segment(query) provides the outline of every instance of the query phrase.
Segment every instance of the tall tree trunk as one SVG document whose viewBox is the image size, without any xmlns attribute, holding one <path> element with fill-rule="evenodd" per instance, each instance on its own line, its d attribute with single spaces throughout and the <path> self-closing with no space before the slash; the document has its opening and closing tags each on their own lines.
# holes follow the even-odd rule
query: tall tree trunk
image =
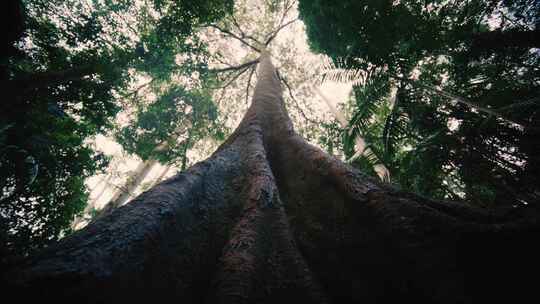
<svg viewBox="0 0 540 304">
<path fill-rule="evenodd" d="M 515 223 L 460 204 L 432 201 L 382 185 L 311 145 L 295 133 L 282 99 L 280 84 L 268 55 L 263 54 L 260 64 L 259 77 L 251 106 L 237 129 L 211 157 L 140 195 L 132 202 L 99 219 L 24 263 L 4 276 L 18 299 L 27 295 L 58 300 L 73 300 L 78 302 L 153 301 L 168 299 L 185 303 L 365 303 L 408 302 L 458 303 L 488 302 L 492 300 L 518 300 L 533 292 L 534 281 L 527 276 L 538 272 L 538 250 L 528 246 L 538 235 L 538 225 L 526 222 Z"/>
</svg>

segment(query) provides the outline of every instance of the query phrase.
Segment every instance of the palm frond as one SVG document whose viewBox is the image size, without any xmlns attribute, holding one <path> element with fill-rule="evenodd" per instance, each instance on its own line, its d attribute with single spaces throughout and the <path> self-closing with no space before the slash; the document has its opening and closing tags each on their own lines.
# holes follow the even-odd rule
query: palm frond
<svg viewBox="0 0 540 304">
<path fill-rule="evenodd" d="M 393 104 L 391 112 L 386 118 L 382 134 L 382 138 L 384 151 L 384 159 L 394 159 L 396 148 L 402 140 L 416 138 L 410 127 L 410 121 L 408 115 L 403 110 L 400 103 L 400 99 L 399 97 L 400 93 L 398 90 Z"/>
<path fill-rule="evenodd" d="M 359 85 L 363 85 L 370 77 L 373 72 L 376 68 L 374 67 L 362 69 L 360 68 L 353 68 L 343 63 L 339 62 L 337 64 L 328 57 L 324 56 L 326 57 L 322 57 L 322 72 L 319 78 L 315 80 L 316 84 L 320 85 L 326 82 L 330 81 L 342 83 L 349 83 L 355 86 Z M 367 66 L 368 64 L 362 63 L 363 66 Z"/>
<path fill-rule="evenodd" d="M 353 85 L 360 85 L 365 83 L 367 78 L 368 78 L 369 72 L 363 70 L 357 69 L 350 69 L 334 68 L 336 69 L 326 70 L 321 74 L 320 82 L 321 84 L 325 82 L 330 81 L 342 83 L 350 83 Z"/>
</svg>

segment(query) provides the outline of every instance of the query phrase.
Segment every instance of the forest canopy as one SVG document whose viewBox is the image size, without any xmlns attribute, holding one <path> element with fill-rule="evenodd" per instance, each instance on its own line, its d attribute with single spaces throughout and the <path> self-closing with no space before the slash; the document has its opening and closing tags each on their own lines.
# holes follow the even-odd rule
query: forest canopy
<svg viewBox="0 0 540 304">
<path fill-rule="evenodd" d="M 293 0 L 11 0 L 1 3 L 4 34 L 0 51 L 1 114 L 0 119 L 0 279 L 9 299 L 87 303 L 146 302 L 219 303 L 520 303 L 535 297 L 540 250 L 533 244 L 540 234 L 539 141 L 539 1 Z"/>
<path fill-rule="evenodd" d="M 2 256 L 24 256 L 72 233 L 101 215 L 107 214 L 148 188 L 205 158 L 230 135 L 241 119 L 254 93 L 260 51 L 269 49 L 276 61 L 287 107 L 298 132 L 319 147 L 373 177 L 398 188 L 430 198 L 462 202 L 470 206 L 516 214 L 537 213 L 539 198 L 539 47 L 538 28 L 540 5 L 537 1 L 374 1 L 286 0 L 234 1 L 230 0 L 180 1 L 9 0 L 2 4 L 7 35 L 2 38 L 0 82 L 3 92 L 0 115 L 0 236 Z M 319 88 L 334 82 L 353 85 L 344 102 L 334 105 Z M 120 147 L 115 155 L 104 151 L 109 146 Z"/>
<path fill-rule="evenodd" d="M 536 1 L 345 1 L 305 0 L 299 4 L 300 15 L 306 24 L 306 29 L 312 49 L 330 56 L 338 68 L 345 69 L 341 75 L 329 75 L 340 78 L 358 77 L 350 102 L 352 113 L 350 138 L 363 133 L 373 145 L 374 152 L 389 168 L 395 182 L 405 189 L 433 197 L 466 201 L 479 206 L 490 207 L 503 205 L 520 208 L 538 202 L 538 185 L 539 85 L 539 31 L 540 4 Z"/>
<path fill-rule="evenodd" d="M 204 70 L 205 63 L 199 59 L 205 55 L 205 46 L 193 39 L 193 33 L 198 26 L 218 19 L 232 10 L 232 1 L 148 1 L 144 3 L 129 1 L 10 1 L 2 4 L 4 16 L 17 19 L 5 25 L 9 34 L 3 44 L 1 80 L 3 92 L 0 125 L 1 186 L 2 190 L 1 211 L 2 251 L 7 250 L 4 246 L 26 250 L 42 247 L 46 243 L 68 233 L 75 215 L 80 214 L 88 203 L 90 191 L 85 184 L 86 179 L 105 170 L 110 159 L 87 141 L 98 134 L 105 134 L 115 128 L 115 116 L 127 107 L 125 96 L 132 94 L 132 85 L 141 77 L 152 78 L 153 82 L 170 86 L 171 77 L 190 76 L 195 70 Z M 139 138 L 121 136 L 129 153 L 149 153 L 134 149 L 132 141 L 137 141 L 139 146 L 144 145 Z M 180 54 L 187 56 L 182 65 L 175 64 L 175 58 Z M 197 110 L 196 125 L 201 124 L 202 115 Z M 159 134 L 149 134 L 155 138 L 171 130 L 166 128 Z M 182 117 L 177 115 L 172 123 L 178 123 Z"/>
</svg>

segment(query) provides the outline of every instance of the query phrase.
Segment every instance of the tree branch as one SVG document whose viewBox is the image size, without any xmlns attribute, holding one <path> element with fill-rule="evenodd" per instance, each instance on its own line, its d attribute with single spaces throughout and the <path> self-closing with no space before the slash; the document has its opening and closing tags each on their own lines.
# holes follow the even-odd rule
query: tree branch
<svg viewBox="0 0 540 304">
<path fill-rule="evenodd" d="M 234 14 L 232 14 L 231 17 L 231 19 L 233 23 L 240 32 L 240 33 L 242 37 L 246 37 L 246 35 L 244 31 L 242 29 L 234 16 Z"/>
<path fill-rule="evenodd" d="M 299 19 L 294 19 L 284 24 L 277 28 L 274 32 L 270 34 L 270 36 L 265 43 L 265 46 L 268 46 L 275 38 L 280 31 L 289 25 L 297 21 Z"/>
<path fill-rule="evenodd" d="M 462 97 L 446 91 L 439 89 L 434 86 L 422 83 L 414 80 L 396 76 L 390 75 L 390 77 L 396 79 L 404 81 L 411 84 L 411 85 L 420 87 L 436 93 L 451 100 L 454 100 L 459 103 L 467 105 L 472 108 L 489 115 L 494 116 L 506 121 L 522 126 L 522 123 L 513 120 L 506 117 L 502 114 L 494 110 L 487 108 L 481 106 Z"/>
<path fill-rule="evenodd" d="M 215 73 L 219 73 L 233 71 L 237 71 L 255 64 L 259 63 L 259 59 L 255 59 L 255 60 L 250 61 L 237 66 L 232 66 L 224 68 L 216 69 L 210 69 L 209 72 Z"/>
<path fill-rule="evenodd" d="M 294 96 L 292 92 L 292 90 L 285 78 L 278 73 L 279 77 L 280 80 L 284 83 L 288 90 L 289 94 L 295 105 L 298 109 L 300 113 L 306 121 L 307 121 L 314 124 L 318 124 L 319 123 L 315 121 L 307 117 L 307 116 L 300 106 L 299 106 L 298 102 Z"/>
<path fill-rule="evenodd" d="M 532 48 L 540 48 L 540 30 L 510 30 L 508 31 L 492 31 L 476 33 L 471 36 L 472 48 L 476 50 L 491 50 L 493 51 L 511 47 Z"/>
<path fill-rule="evenodd" d="M 147 87 L 153 83 L 156 79 L 154 77 L 153 79 L 143 84 L 136 88 L 132 91 L 131 92 L 124 95 L 122 96 L 127 99 L 127 98 L 136 97 L 142 89 L 146 88 Z"/>
<path fill-rule="evenodd" d="M 238 73 L 234 76 L 230 78 L 230 79 L 225 85 L 218 87 L 214 87 L 214 89 L 224 89 L 226 88 L 233 82 L 237 79 L 249 69 L 249 66 L 243 69 Z"/>
<path fill-rule="evenodd" d="M 287 0 L 284 4 L 284 8 L 283 13 L 278 24 L 278 27 L 280 27 L 283 23 L 288 14 L 288 13 L 292 7 L 293 7 L 296 2 L 297 1 L 291 1 L 290 4 Z"/>
<path fill-rule="evenodd" d="M 261 52 L 260 49 L 259 49 L 246 41 L 246 40 L 239 36 L 226 29 L 224 29 L 216 25 L 212 24 L 211 24 L 207 26 L 212 27 L 225 34 L 233 38 L 238 40 L 242 43 L 255 51 L 259 53 Z"/>
<path fill-rule="evenodd" d="M 232 15 L 231 17 L 232 21 L 236 28 L 240 31 L 241 37 L 241 38 L 245 38 L 250 40 L 252 41 L 257 45 L 261 45 L 261 43 L 256 39 L 252 36 L 245 33 L 242 29 L 235 17 Z"/>
</svg>

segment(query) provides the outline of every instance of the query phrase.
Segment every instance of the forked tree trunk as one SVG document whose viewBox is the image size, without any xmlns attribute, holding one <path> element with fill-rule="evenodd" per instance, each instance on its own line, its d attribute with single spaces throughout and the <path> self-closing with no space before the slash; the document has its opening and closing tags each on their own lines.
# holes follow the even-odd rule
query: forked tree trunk
<svg viewBox="0 0 540 304">
<path fill-rule="evenodd" d="M 408 303 L 471 303 L 502 299 L 514 302 L 532 292 L 535 281 L 525 275 L 538 273 L 537 250 L 529 243 L 537 241 L 537 224 L 514 224 L 459 204 L 431 201 L 381 185 L 308 143 L 295 133 L 283 102 L 278 78 L 268 56 L 263 55 L 252 104 L 236 131 L 211 157 L 142 194 L 132 202 L 99 219 L 36 256 L 5 276 L 18 299 L 26 295 L 77 302 L 127 303 L 170 299 L 178 303 Z"/>
</svg>

